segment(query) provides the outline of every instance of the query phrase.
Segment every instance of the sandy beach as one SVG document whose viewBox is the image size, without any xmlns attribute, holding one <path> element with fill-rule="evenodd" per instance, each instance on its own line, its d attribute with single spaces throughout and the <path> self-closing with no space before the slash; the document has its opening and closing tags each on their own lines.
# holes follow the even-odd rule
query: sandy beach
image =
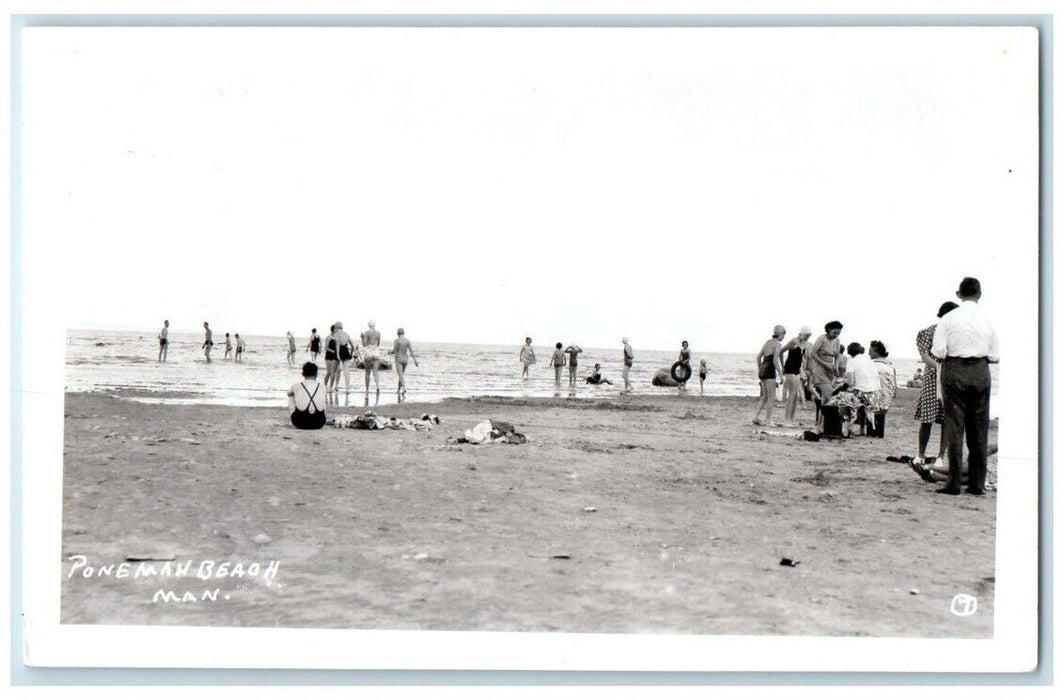
<svg viewBox="0 0 1064 700">
<path fill-rule="evenodd" d="M 887 438 L 810 443 L 785 435 L 764 435 L 750 422 L 756 399 L 688 396 L 620 396 L 590 400 L 483 398 L 384 407 L 381 414 L 405 418 L 435 413 L 443 422 L 426 431 L 294 430 L 283 409 L 143 404 L 101 393 L 67 394 L 61 566 L 63 623 L 572 632 L 990 637 L 993 632 L 995 496 L 940 496 L 905 465 L 885 461 L 887 455 L 915 454 L 917 425 L 911 418 L 917 390 L 903 388 L 888 417 Z M 509 421 L 530 438 L 528 444 L 453 445 L 447 442 L 486 417 Z M 964 618 L 950 613 L 951 599 L 960 592 L 978 596 L 978 613 Z M 99 567 L 126 563 L 130 575 L 98 574 Z M 158 571 L 186 563 L 190 574 L 165 578 Z M 812 404 L 798 415 L 808 428 L 813 419 Z M 209 579 L 194 576 L 209 562 Z M 801 563 L 781 567 L 784 556 Z"/>
</svg>

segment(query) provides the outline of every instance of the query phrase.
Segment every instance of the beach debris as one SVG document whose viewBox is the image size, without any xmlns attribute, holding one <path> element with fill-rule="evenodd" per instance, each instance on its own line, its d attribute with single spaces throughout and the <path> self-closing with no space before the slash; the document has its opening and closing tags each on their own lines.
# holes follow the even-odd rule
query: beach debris
<svg viewBox="0 0 1064 700">
<path fill-rule="evenodd" d="M 169 561 L 173 561 L 176 559 L 176 555 L 172 554 L 138 553 L 139 554 L 127 555 L 124 561 L 131 562 Z"/>
<path fill-rule="evenodd" d="M 427 560 L 430 556 L 426 553 L 422 552 L 414 555 L 413 559 L 417 561 Z"/>
<path fill-rule="evenodd" d="M 801 562 L 785 557 L 780 560 L 779 564 L 780 566 L 795 567 Z"/>
<path fill-rule="evenodd" d="M 583 508 L 584 512 L 597 512 L 597 508 L 593 506 L 587 506 Z"/>
<path fill-rule="evenodd" d="M 804 439 L 804 433 L 796 430 L 786 430 L 760 429 L 755 432 L 760 435 L 772 437 L 782 437 L 796 439 Z"/>
<path fill-rule="evenodd" d="M 264 533 L 259 533 L 252 538 L 254 542 L 261 545 L 265 544 L 269 544 L 273 540 L 269 536 Z"/>
<path fill-rule="evenodd" d="M 920 593 L 918 589 L 917 588 L 913 588 L 908 592 L 912 595 L 919 595 Z"/>
<path fill-rule="evenodd" d="M 569 560 L 571 559 L 571 555 L 564 553 L 554 554 L 550 555 L 550 559 Z"/>
<path fill-rule="evenodd" d="M 428 414 L 426 413 L 421 416 L 420 420 L 428 422 L 432 424 L 440 424 L 440 420 L 438 416 L 434 414 Z"/>
<path fill-rule="evenodd" d="M 579 475 L 578 474 L 577 472 L 573 472 L 566 475 L 567 480 L 568 479 L 573 480 L 577 479 Z"/>
<path fill-rule="evenodd" d="M 276 507 L 280 505 L 280 499 L 277 497 L 272 497 L 268 499 L 268 503 L 271 507 L 272 506 Z"/>
<path fill-rule="evenodd" d="M 449 438 L 448 442 L 452 444 L 482 444 L 490 442 L 513 444 L 525 444 L 527 440 L 526 436 L 518 432 L 512 423 L 496 420 L 484 420 L 472 428 L 465 431 L 464 438 Z"/>
</svg>

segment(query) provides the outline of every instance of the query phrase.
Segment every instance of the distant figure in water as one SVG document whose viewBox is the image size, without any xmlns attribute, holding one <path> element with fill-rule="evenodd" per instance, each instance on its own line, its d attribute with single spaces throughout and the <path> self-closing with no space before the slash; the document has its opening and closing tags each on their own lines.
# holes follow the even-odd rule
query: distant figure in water
<svg viewBox="0 0 1064 700">
<path fill-rule="evenodd" d="M 691 373 L 690 361 L 691 357 L 688 341 L 684 340 L 681 345 L 681 349 L 678 356 L 678 361 L 685 367 L 684 374 L 689 378 Z M 679 392 L 685 392 L 687 380 L 678 383 Z"/>
<path fill-rule="evenodd" d="M 623 361 L 622 376 L 624 383 L 624 392 L 631 392 L 631 387 L 629 375 L 634 361 L 634 353 L 627 336 L 622 338 L 623 350 Z"/>
<path fill-rule="evenodd" d="M 771 338 L 765 342 L 756 358 L 756 362 L 758 369 L 758 377 L 761 387 L 761 392 L 753 420 L 753 424 L 760 425 L 766 424 L 761 419 L 761 410 L 766 410 L 766 422 L 771 423 L 771 419 L 778 377 L 783 374 L 780 356 L 783 340 L 787 330 L 781 325 L 775 325 Z"/>
<path fill-rule="evenodd" d="M 337 355 L 339 363 L 338 367 L 338 371 L 342 371 L 345 383 L 345 392 L 350 393 L 350 365 L 353 359 L 355 347 L 350 336 L 343 328 L 342 322 L 338 321 L 334 325 L 333 337 L 337 348 Z M 338 378 L 334 378 L 334 390 L 338 392 Z"/>
<path fill-rule="evenodd" d="M 295 356 L 297 351 L 294 337 L 290 329 L 287 333 L 288 346 L 287 355 L 287 361 L 290 367 L 294 365 Z"/>
<path fill-rule="evenodd" d="M 381 333 L 376 330 L 374 321 L 370 320 L 366 331 L 360 334 L 361 346 L 359 351 L 363 361 L 365 377 L 365 392 L 368 397 L 371 373 L 376 389 L 376 394 L 380 393 L 379 381 L 380 347 Z"/>
<path fill-rule="evenodd" d="M 212 332 L 207 321 L 202 323 L 205 330 L 205 340 L 202 346 L 207 363 L 211 362 L 210 352 L 213 346 L 212 336 Z"/>
<path fill-rule="evenodd" d="M 225 335 L 225 350 L 224 354 L 223 359 L 229 359 L 233 348 L 230 333 L 226 332 Z"/>
<path fill-rule="evenodd" d="M 236 345 L 235 360 L 238 361 L 242 361 L 245 348 L 245 341 L 241 337 L 239 333 L 235 334 Z"/>
<path fill-rule="evenodd" d="M 704 382 L 708 375 L 708 368 L 705 359 L 701 359 L 699 367 L 699 379 L 700 395 L 704 395 Z"/>
<path fill-rule="evenodd" d="M 569 357 L 569 383 L 570 387 L 575 387 L 577 383 L 578 354 L 583 353 L 582 348 L 575 344 L 571 344 L 564 349 L 564 351 Z"/>
<path fill-rule="evenodd" d="M 307 347 L 307 351 L 310 353 L 312 361 L 316 363 L 319 354 L 321 350 L 321 339 L 315 327 L 313 328 L 311 334 Z M 328 381 L 326 381 L 326 385 L 328 385 Z"/>
<path fill-rule="evenodd" d="M 168 345 L 168 335 L 169 321 L 164 319 L 164 325 L 158 336 L 159 344 L 159 352 L 158 361 L 165 362 L 167 357 Z"/>
<path fill-rule="evenodd" d="M 586 383 L 594 385 L 608 384 L 612 385 L 611 381 L 602 377 L 600 363 L 595 363 L 593 373 L 586 378 Z"/>
<path fill-rule="evenodd" d="M 520 350 L 519 357 L 523 365 L 522 372 L 522 380 L 528 380 L 529 376 L 529 366 L 536 363 L 536 359 L 534 351 L 532 347 L 532 337 L 525 337 L 525 343 Z"/>
<path fill-rule="evenodd" d="M 320 429 L 325 425 L 326 419 L 325 410 L 326 392 L 317 380 L 318 366 L 312 362 L 308 362 L 303 365 L 302 372 L 303 380 L 294 384 L 287 392 L 291 422 L 296 428 L 305 430 Z"/>
<path fill-rule="evenodd" d="M 550 363 L 554 370 L 556 388 L 559 387 L 561 383 L 561 370 L 565 363 L 565 355 L 562 349 L 562 342 L 556 342 L 555 349 L 552 355 Z"/>
<path fill-rule="evenodd" d="M 405 395 L 406 391 L 405 378 L 405 373 L 409 360 L 413 360 L 416 367 L 418 364 L 411 343 L 405 335 L 405 330 L 401 327 L 397 329 L 397 337 L 394 342 L 391 354 L 395 355 L 396 370 L 398 377 L 398 382 L 397 391 L 400 396 Z"/>
</svg>

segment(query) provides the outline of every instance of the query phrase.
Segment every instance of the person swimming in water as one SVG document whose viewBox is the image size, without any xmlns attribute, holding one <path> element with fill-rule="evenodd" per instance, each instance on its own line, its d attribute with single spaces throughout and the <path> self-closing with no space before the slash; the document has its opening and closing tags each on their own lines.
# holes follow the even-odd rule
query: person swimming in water
<svg viewBox="0 0 1064 700">
<path fill-rule="evenodd" d="M 209 326 L 208 322 L 204 321 L 203 325 L 205 332 L 205 339 L 202 347 L 207 363 L 211 363 L 211 359 L 210 355 L 213 344 L 212 337 L 212 332 Z"/>
<path fill-rule="evenodd" d="M 359 351 L 363 364 L 365 376 L 365 393 L 368 397 L 371 374 L 375 385 L 377 395 L 380 391 L 379 383 L 380 347 L 381 333 L 375 329 L 375 321 L 371 320 L 367 322 L 368 328 L 359 335 L 361 343 Z"/>
<path fill-rule="evenodd" d="M 397 393 L 401 396 L 406 394 L 405 373 L 409 361 L 412 360 L 417 368 L 418 365 L 412 345 L 408 338 L 406 337 L 404 328 L 397 328 L 397 337 L 393 344 L 393 348 L 391 352 L 395 357 L 396 369 L 398 380 Z"/>
<path fill-rule="evenodd" d="M 164 325 L 158 336 L 159 344 L 159 351 L 158 362 L 165 362 L 167 358 L 168 344 L 168 335 L 169 321 L 164 319 Z"/>
</svg>

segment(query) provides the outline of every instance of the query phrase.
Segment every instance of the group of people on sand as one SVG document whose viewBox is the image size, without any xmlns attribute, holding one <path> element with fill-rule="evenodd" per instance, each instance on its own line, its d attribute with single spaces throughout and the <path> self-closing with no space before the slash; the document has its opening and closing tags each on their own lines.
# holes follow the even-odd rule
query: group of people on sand
<svg viewBox="0 0 1064 700">
<path fill-rule="evenodd" d="M 230 359 L 233 352 L 235 339 L 235 361 L 243 361 L 243 357 L 246 347 L 246 343 L 239 333 L 232 336 L 227 332 L 225 336 L 225 344 L 224 359 Z M 169 332 L 170 320 L 164 320 L 164 324 L 158 335 L 159 348 L 158 361 L 163 362 L 167 361 L 168 351 L 170 345 Z M 212 363 L 211 353 L 213 349 L 213 333 L 208 322 L 204 321 L 203 325 L 205 336 L 201 347 L 207 363 Z"/>
<path fill-rule="evenodd" d="M 562 369 L 568 366 L 568 386 L 574 390 L 578 383 L 579 355 L 584 352 L 580 346 L 574 343 L 564 347 L 561 342 L 557 342 L 549 362 L 554 372 L 555 387 L 560 387 L 562 382 Z M 634 361 L 634 352 L 626 336 L 622 340 L 622 377 L 624 385 L 623 393 L 631 392 L 630 372 Z M 525 342 L 517 354 L 522 365 L 521 379 L 526 382 L 529 378 L 529 368 L 537 361 L 531 337 L 526 337 Z M 592 373 L 584 379 L 585 383 L 593 385 L 613 385 L 612 381 L 602 376 L 601 363 L 595 363 Z"/>
<path fill-rule="evenodd" d="M 993 448 L 988 445 L 990 384 L 989 364 L 999 362 L 997 333 L 980 312 L 981 284 L 977 278 L 963 278 L 956 293 L 961 302 L 946 301 L 937 310 L 938 322 L 918 331 L 915 342 L 924 367 L 919 377 L 920 394 L 914 416 L 919 423 L 918 456 L 912 460 L 912 467 L 925 481 L 936 482 L 939 476 L 948 476 L 948 484 L 937 492 L 956 496 L 966 479 L 968 494 L 985 494 L 987 459 Z M 855 341 L 844 346 L 839 338 L 844 324 L 833 320 L 824 326 L 824 334 L 811 344 L 812 330 L 805 325 L 796 337 L 785 343 L 786 329 L 778 324 L 755 358 L 761 391 L 752 422 L 760 426 L 771 422 L 778 380 L 783 379 L 785 415 L 784 426 L 794 427 L 797 406 L 810 396 L 815 401 L 817 434 L 842 437 L 857 427 L 865 434 L 883 438 L 886 415 L 898 391 L 897 374 L 883 342 L 872 339 L 867 348 Z M 934 424 L 942 425 L 937 456 L 929 461 L 927 451 Z M 967 473 L 963 472 L 965 443 L 968 448 Z"/>
<path fill-rule="evenodd" d="M 827 417 L 842 409 L 847 417 L 858 420 L 859 427 L 881 437 L 886 414 L 897 395 L 897 373 L 889 359 L 889 353 L 883 341 L 872 340 L 866 349 L 859 341 L 843 346 L 840 336 L 844 326 L 840 321 L 834 320 L 824 325 L 824 333 L 811 343 L 812 329 L 804 325 L 795 337 L 785 343 L 786 329 L 781 325 L 775 326 L 771 336 L 762 346 L 755 359 L 760 387 L 760 394 L 753 419 L 755 425 L 771 424 L 777 386 L 782 380 L 785 417 L 782 426 L 796 427 L 796 412 L 800 404 L 804 407 L 807 398 L 812 398 L 816 407 L 815 421 L 819 430 L 825 431 Z"/>
</svg>

